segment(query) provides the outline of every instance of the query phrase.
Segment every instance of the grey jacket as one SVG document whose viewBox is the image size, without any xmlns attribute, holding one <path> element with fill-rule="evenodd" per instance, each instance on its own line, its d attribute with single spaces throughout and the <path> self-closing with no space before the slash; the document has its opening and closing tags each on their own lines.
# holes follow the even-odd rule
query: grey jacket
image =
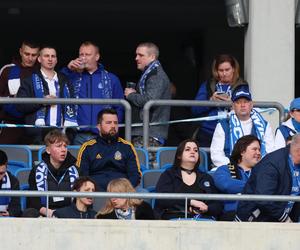
<svg viewBox="0 0 300 250">
<path fill-rule="evenodd" d="M 127 96 L 127 100 L 131 103 L 132 109 L 132 119 L 134 123 L 138 122 L 142 122 L 143 118 L 143 108 L 145 103 L 150 100 L 163 99 L 171 99 L 171 93 L 170 82 L 168 77 L 161 66 L 150 72 L 145 82 L 145 94 L 141 94 L 139 90 L 139 83 L 136 88 L 137 93 L 132 93 Z M 151 109 L 150 116 L 150 122 L 161 122 L 168 121 L 170 116 L 170 106 L 155 106 Z M 168 126 L 164 125 L 160 126 L 150 126 L 149 135 L 151 137 L 163 138 L 166 139 L 168 134 Z M 132 130 L 132 135 L 139 136 L 137 135 L 143 136 L 143 127 L 133 127 Z"/>
</svg>

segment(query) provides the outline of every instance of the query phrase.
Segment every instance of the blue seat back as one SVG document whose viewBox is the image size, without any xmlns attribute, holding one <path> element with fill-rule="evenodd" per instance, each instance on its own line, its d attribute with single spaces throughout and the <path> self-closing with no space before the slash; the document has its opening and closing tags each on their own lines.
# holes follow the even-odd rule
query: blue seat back
<svg viewBox="0 0 300 250">
<path fill-rule="evenodd" d="M 0 147 L 0 149 L 4 151 L 7 155 L 8 159 L 8 165 L 10 165 L 13 167 L 11 168 L 18 167 L 26 167 L 31 168 L 32 166 L 32 153 L 29 147 L 25 145 L 11 145 L 1 144 Z"/>
<path fill-rule="evenodd" d="M 166 169 L 151 169 L 149 170 L 145 170 L 142 175 L 141 184 L 143 188 L 148 190 L 150 192 L 155 192 L 155 188 L 158 181 L 161 175 L 165 170 Z"/>
<path fill-rule="evenodd" d="M 149 160 L 148 151 L 146 149 L 142 148 L 138 147 L 140 148 L 135 148 L 136 151 L 139 159 L 141 170 L 143 173 L 144 171 L 149 169 Z"/>
<path fill-rule="evenodd" d="M 175 155 L 177 148 L 175 147 L 163 147 L 159 149 L 158 149 L 156 157 L 157 159 L 157 163 L 159 168 L 166 168 L 164 169 L 171 167 L 173 164 Z M 208 159 L 207 152 L 200 148 L 199 147 L 200 160 L 199 169 L 203 172 L 208 172 Z"/>
</svg>

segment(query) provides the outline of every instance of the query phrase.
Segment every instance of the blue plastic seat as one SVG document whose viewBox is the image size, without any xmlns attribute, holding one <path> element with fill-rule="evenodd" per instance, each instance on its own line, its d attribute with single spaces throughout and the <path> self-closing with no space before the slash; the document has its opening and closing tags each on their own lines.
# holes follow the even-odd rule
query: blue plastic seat
<svg viewBox="0 0 300 250">
<path fill-rule="evenodd" d="M 138 147 L 140 148 L 135 148 L 136 151 L 139 159 L 141 170 L 143 172 L 147 170 L 149 170 L 149 158 L 148 151 L 146 149 L 142 148 Z"/>
<path fill-rule="evenodd" d="M 173 164 L 176 151 L 177 148 L 175 147 L 161 147 L 163 148 L 159 148 L 157 152 L 157 160 L 158 166 L 159 168 L 163 168 L 165 169 L 171 167 Z M 207 152 L 200 148 L 199 147 L 200 160 L 199 169 L 203 172 L 208 172 L 208 159 Z"/>
</svg>

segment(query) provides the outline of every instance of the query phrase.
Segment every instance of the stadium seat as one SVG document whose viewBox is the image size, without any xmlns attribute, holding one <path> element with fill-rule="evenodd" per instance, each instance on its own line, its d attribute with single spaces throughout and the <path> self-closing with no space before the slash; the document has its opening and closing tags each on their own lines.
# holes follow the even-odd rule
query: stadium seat
<svg viewBox="0 0 300 250">
<path fill-rule="evenodd" d="M 67 147 L 69 152 L 70 152 L 76 159 L 80 148 L 80 146 L 79 145 L 70 145 Z M 47 147 L 44 146 L 42 147 L 38 150 L 38 161 L 41 161 L 42 159 L 42 155 L 45 151 L 45 148 Z"/>
<path fill-rule="evenodd" d="M 142 177 L 141 184 L 144 189 L 146 189 L 150 192 L 155 192 L 155 188 L 157 183 L 159 179 L 161 174 L 166 170 L 164 169 L 151 169 L 149 170 L 145 170 L 143 173 Z"/>
<path fill-rule="evenodd" d="M 136 151 L 138 156 L 141 168 L 141 171 L 144 172 L 145 170 L 149 170 L 149 160 L 148 151 L 146 149 L 142 148 L 135 148 Z"/>
<path fill-rule="evenodd" d="M 165 169 L 171 167 L 174 161 L 174 159 L 177 147 L 163 147 L 161 148 L 159 148 L 157 152 L 157 163 L 159 168 L 161 168 Z M 200 162 L 199 169 L 203 172 L 208 172 L 208 159 L 207 152 L 200 148 L 199 150 L 200 156 L 201 161 Z"/>
<path fill-rule="evenodd" d="M 8 171 L 15 175 L 16 171 L 18 171 L 18 169 L 27 168 L 32 168 L 32 155 L 31 151 L 29 147 L 24 145 L 12 145 L 0 144 L 0 149 L 7 153 L 8 161 Z"/>
</svg>

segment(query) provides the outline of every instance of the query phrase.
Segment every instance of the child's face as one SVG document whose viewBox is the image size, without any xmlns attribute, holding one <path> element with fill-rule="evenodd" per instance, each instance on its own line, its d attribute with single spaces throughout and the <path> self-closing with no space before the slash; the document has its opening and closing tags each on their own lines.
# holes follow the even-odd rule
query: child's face
<svg viewBox="0 0 300 250">
<path fill-rule="evenodd" d="M 59 165 L 59 166 L 63 163 L 66 158 L 67 154 L 67 146 L 66 142 L 62 141 L 55 141 L 54 143 L 47 146 L 46 149 L 47 152 L 50 156 L 50 160 L 53 165 Z"/>
</svg>

